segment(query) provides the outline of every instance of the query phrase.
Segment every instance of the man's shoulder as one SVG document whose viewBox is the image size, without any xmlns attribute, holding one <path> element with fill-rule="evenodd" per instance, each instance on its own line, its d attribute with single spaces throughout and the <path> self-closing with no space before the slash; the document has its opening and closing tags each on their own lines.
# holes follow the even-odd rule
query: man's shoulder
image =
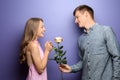
<svg viewBox="0 0 120 80">
<path fill-rule="evenodd" d="M 111 31 L 112 29 L 112 27 L 104 25 L 103 24 L 103 29 L 106 33 L 106 31 Z"/>
<path fill-rule="evenodd" d="M 111 29 L 111 26 L 104 25 L 98 24 L 97 23 L 98 26 L 96 27 L 103 29 L 103 30 L 107 30 Z"/>
</svg>

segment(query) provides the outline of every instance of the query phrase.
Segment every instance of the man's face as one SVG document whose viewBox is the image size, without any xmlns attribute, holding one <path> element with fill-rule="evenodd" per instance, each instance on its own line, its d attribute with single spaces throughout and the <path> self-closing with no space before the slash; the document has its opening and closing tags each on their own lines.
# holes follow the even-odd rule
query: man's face
<svg viewBox="0 0 120 80">
<path fill-rule="evenodd" d="M 80 28 L 83 28 L 85 25 L 85 14 L 84 13 L 77 10 L 75 14 L 75 23 L 77 23 Z"/>
</svg>

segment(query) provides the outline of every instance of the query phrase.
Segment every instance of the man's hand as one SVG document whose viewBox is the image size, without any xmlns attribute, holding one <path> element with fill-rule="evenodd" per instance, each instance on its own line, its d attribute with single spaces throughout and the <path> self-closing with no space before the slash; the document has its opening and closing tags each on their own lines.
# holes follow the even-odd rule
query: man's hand
<svg viewBox="0 0 120 80">
<path fill-rule="evenodd" d="M 61 71 L 67 73 L 71 72 L 71 67 L 69 65 L 65 64 L 63 64 L 59 65 L 60 72 Z"/>
</svg>

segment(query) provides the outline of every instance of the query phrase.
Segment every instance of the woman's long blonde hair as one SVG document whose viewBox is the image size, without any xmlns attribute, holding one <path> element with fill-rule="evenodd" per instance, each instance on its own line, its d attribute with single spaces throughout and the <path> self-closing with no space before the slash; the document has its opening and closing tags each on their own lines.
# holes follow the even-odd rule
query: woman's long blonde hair
<svg viewBox="0 0 120 80">
<path fill-rule="evenodd" d="M 41 18 L 30 18 L 26 23 L 23 36 L 20 48 L 20 63 L 21 63 L 25 62 L 26 58 L 26 53 L 25 55 L 27 47 L 27 46 L 29 42 L 35 40 L 37 36 L 39 25 L 40 21 L 44 22 L 43 21 Z"/>
</svg>

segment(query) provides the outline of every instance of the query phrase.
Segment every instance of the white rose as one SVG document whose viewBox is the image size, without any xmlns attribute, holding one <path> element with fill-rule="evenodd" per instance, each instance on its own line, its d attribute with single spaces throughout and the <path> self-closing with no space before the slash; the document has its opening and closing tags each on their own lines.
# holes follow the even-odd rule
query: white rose
<svg viewBox="0 0 120 80">
<path fill-rule="evenodd" d="M 54 40 L 56 43 L 59 43 L 63 41 L 62 37 L 55 37 Z"/>
</svg>

